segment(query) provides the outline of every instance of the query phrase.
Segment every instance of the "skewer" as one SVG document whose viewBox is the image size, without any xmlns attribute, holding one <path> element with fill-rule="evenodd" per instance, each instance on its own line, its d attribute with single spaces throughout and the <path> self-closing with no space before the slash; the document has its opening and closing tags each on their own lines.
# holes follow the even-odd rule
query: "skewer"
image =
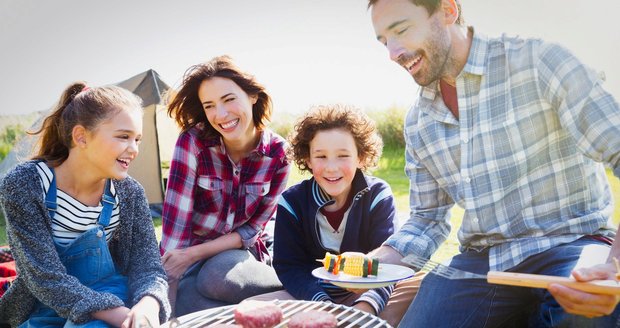
<svg viewBox="0 0 620 328">
<path fill-rule="evenodd" d="M 613 260 L 617 271 L 615 276 L 617 280 L 620 280 L 620 263 L 616 257 L 612 257 Z"/>
</svg>

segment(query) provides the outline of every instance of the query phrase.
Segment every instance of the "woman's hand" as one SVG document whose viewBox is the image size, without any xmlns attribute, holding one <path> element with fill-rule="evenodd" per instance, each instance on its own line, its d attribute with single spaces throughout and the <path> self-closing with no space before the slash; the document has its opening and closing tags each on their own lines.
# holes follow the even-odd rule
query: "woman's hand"
<svg viewBox="0 0 620 328">
<path fill-rule="evenodd" d="M 169 283 L 178 281 L 191 265 L 201 260 L 207 259 L 229 249 L 238 249 L 243 246 L 240 234 L 236 232 L 232 232 L 220 236 L 213 240 L 206 241 L 200 244 L 181 249 L 176 249 L 168 251 L 162 256 L 162 263 L 167 274 Z"/>
<path fill-rule="evenodd" d="M 568 287 L 557 284 L 551 284 L 548 289 L 550 292 L 566 312 L 591 318 L 607 315 L 612 313 L 620 300 L 620 297 L 612 295 L 593 294 L 572 289 Z M 616 267 L 611 263 L 597 265 L 592 267 L 579 269 L 572 272 L 573 277 L 578 281 L 605 280 L 609 279 L 613 280 L 616 279 Z"/>
<path fill-rule="evenodd" d="M 159 303 L 156 299 L 151 296 L 144 296 L 138 303 L 133 306 L 127 315 L 120 328 L 145 328 L 158 327 L 160 326 L 159 317 L 159 312 L 160 308 Z"/>
<path fill-rule="evenodd" d="M 166 272 L 169 281 L 178 281 L 180 278 L 195 261 L 189 249 L 185 248 L 186 249 L 178 249 L 167 251 L 162 257 L 162 263 Z"/>
</svg>

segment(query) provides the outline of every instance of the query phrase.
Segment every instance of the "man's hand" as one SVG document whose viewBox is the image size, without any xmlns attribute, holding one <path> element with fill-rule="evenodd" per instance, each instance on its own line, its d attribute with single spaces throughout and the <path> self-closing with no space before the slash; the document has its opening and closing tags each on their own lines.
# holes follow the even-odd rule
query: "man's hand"
<svg viewBox="0 0 620 328">
<path fill-rule="evenodd" d="M 550 292 L 566 312 L 591 318 L 607 315 L 612 313 L 620 300 L 620 296 L 593 294 L 572 289 L 568 287 L 557 284 L 550 284 L 548 289 Z M 573 271 L 572 275 L 578 281 L 583 281 L 616 279 L 616 267 L 611 263 L 597 265 L 589 268 L 584 268 Z"/>
<path fill-rule="evenodd" d="M 368 255 L 371 257 L 378 258 L 380 263 L 394 264 L 399 265 L 405 265 L 401 261 L 403 256 L 393 248 L 389 246 L 380 246 L 380 247 L 372 251 Z"/>
</svg>

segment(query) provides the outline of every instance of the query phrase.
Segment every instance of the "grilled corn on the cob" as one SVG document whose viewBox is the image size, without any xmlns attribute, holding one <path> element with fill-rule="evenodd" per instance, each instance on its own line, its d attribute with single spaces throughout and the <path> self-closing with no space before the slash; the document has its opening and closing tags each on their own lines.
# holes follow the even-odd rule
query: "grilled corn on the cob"
<svg viewBox="0 0 620 328">
<path fill-rule="evenodd" d="M 324 268 L 329 272 L 333 274 L 337 274 L 340 272 L 355 276 L 365 277 L 372 275 L 376 276 L 378 272 L 378 259 L 368 257 L 362 253 L 352 252 L 346 252 L 340 255 L 337 255 L 327 252 L 323 261 Z"/>
</svg>

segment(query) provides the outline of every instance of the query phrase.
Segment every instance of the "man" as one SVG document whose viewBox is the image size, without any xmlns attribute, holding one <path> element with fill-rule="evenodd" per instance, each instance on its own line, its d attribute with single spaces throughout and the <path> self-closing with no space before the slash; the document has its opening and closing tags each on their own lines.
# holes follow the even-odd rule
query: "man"
<svg viewBox="0 0 620 328">
<path fill-rule="evenodd" d="M 411 216 L 404 226 L 372 254 L 389 263 L 399 263 L 403 256 L 413 254 L 429 258 L 449 234 L 449 209 L 456 204 L 465 210 L 459 236 L 462 251 L 451 260 L 450 266 L 483 275 L 491 270 L 569 276 L 582 280 L 613 278 L 615 271 L 610 257 L 620 255 L 619 245 L 608 255 L 615 230 L 610 224 L 613 202 L 602 162 L 611 165 L 616 176 L 620 176 L 620 109 L 618 103 L 602 88 L 599 74 L 581 64 L 566 48 L 540 41 L 506 37 L 490 38 L 463 24 L 457 0 L 370 0 L 371 17 L 378 41 L 385 45 L 391 58 L 408 71 L 421 88 L 417 102 L 407 115 L 405 126 L 406 150 L 406 172 L 410 179 Z M 618 316 L 616 297 L 583 293 L 554 283 L 547 289 L 492 285 L 482 279 L 450 280 L 431 274 L 425 278 L 415 299 L 400 324 L 407 327 L 493 327 L 510 325 L 551 326 L 613 326 Z"/>
</svg>

